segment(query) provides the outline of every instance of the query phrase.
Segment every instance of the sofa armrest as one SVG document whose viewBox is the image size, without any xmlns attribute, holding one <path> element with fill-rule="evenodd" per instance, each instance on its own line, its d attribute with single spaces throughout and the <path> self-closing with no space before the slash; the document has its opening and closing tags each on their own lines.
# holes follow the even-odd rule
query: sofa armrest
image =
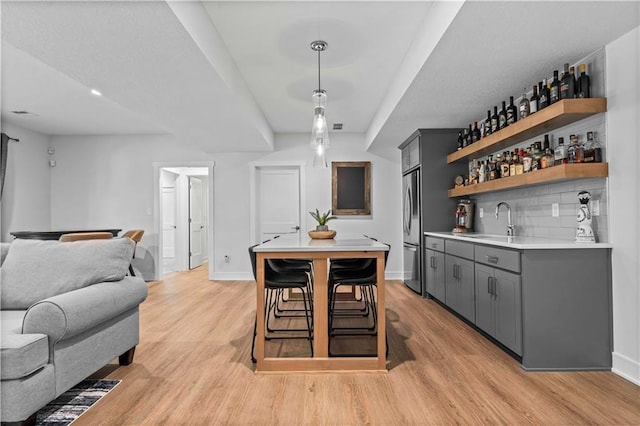
<svg viewBox="0 0 640 426">
<path fill-rule="evenodd" d="M 147 284 L 140 278 L 134 277 L 125 277 L 122 281 L 103 282 L 48 298 L 31 305 L 24 316 L 22 333 L 41 333 L 49 336 L 50 344 L 72 337 L 121 314 L 137 306 L 147 298 Z"/>
</svg>

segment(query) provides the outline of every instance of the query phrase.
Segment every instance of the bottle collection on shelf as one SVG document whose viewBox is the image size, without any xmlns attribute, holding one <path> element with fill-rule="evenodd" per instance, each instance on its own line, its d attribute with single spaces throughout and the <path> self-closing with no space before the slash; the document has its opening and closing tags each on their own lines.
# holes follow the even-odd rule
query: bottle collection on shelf
<svg viewBox="0 0 640 426">
<path fill-rule="evenodd" d="M 589 131 L 586 136 L 586 142 L 581 140 L 580 135 L 574 134 L 570 135 L 568 147 L 564 142 L 564 137 L 559 137 L 557 146 L 553 150 L 550 146 L 550 138 L 548 134 L 544 135 L 544 141 L 537 141 L 525 148 L 521 147 L 488 156 L 482 159 L 472 159 L 469 163 L 469 172 L 468 176 L 456 180 L 456 186 L 469 185 L 522 174 L 563 164 L 580 163 L 603 162 L 602 148 L 596 137 L 595 132 Z"/>
<path fill-rule="evenodd" d="M 510 96 L 509 106 L 503 101 L 499 112 L 497 106 L 493 106 L 493 114 L 488 110 L 486 119 L 478 125 L 477 120 L 465 130 L 459 131 L 457 149 L 459 150 L 492 134 L 542 109 L 563 99 L 576 98 L 587 98 L 591 97 L 590 78 L 586 73 L 586 64 L 579 64 L 580 75 L 576 78 L 575 73 L 575 68 L 565 62 L 562 76 L 558 78 L 558 70 L 553 71 L 554 78 L 550 83 L 545 79 L 532 87 L 532 97 L 527 98 L 526 88 L 517 108 L 514 104 L 514 97 Z"/>
</svg>

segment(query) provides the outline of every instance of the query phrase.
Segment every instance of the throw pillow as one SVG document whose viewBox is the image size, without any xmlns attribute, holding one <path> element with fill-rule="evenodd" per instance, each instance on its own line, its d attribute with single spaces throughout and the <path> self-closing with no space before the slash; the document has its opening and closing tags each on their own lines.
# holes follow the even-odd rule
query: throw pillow
<svg viewBox="0 0 640 426">
<path fill-rule="evenodd" d="M 1 269 L 0 309 L 27 309 L 30 305 L 43 299 L 105 281 L 123 280 L 133 256 L 135 243 L 127 237 L 101 240 L 89 240 L 69 242 L 17 239 L 13 242 Z"/>
</svg>

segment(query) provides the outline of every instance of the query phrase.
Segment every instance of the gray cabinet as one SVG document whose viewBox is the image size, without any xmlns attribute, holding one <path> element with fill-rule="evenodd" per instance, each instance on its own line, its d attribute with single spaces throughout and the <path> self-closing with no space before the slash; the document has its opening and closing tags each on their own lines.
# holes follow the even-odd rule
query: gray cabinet
<svg viewBox="0 0 640 426">
<path fill-rule="evenodd" d="M 425 290 L 427 294 L 435 298 L 444 303 L 445 301 L 445 280 L 444 243 L 444 239 L 429 237 L 425 237 L 425 260 L 424 274 Z"/>
<path fill-rule="evenodd" d="M 520 275 L 478 263 L 475 263 L 475 277 L 476 295 L 475 304 L 476 320 L 475 325 L 481 329 L 518 355 L 522 355 L 522 333 L 521 280 Z"/>
<path fill-rule="evenodd" d="M 446 304 L 469 321 L 475 322 L 475 309 L 474 266 L 473 261 L 446 254 L 445 259 L 446 271 L 445 275 L 446 297 Z"/>
<path fill-rule="evenodd" d="M 417 135 L 403 147 L 401 151 L 402 165 L 402 171 L 404 172 L 413 168 L 420 164 L 420 139 Z"/>
<path fill-rule="evenodd" d="M 445 240 L 445 283 L 446 297 L 445 301 L 447 305 L 471 322 L 475 322 L 475 289 L 474 282 L 473 245 L 471 244 L 457 241 Z"/>
<path fill-rule="evenodd" d="M 425 280 L 427 293 L 444 303 L 445 301 L 445 254 L 431 249 L 425 249 Z"/>
</svg>

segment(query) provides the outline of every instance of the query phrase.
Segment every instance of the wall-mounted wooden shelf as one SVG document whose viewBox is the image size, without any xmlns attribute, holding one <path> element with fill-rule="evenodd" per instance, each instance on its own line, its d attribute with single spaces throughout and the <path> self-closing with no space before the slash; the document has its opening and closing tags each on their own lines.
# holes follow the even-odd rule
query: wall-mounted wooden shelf
<svg viewBox="0 0 640 426">
<path fill-rule="evenodd" d="M 451 163 L 469 157 L 477 158 L 495 152 L 524 141 L 596 114 L 606 112 L 607 103 L 605 98 L 587 98 L 585 99 L 566 99 L 555 103 L 485 138 L 447 156 L 447 162 Z"/>
<path fill-rule="evenodd" d="M 514 188 L 554 182 L 571 179 L 602 177 L 608 177 L 608 163 L 582 163 L 580 164 L 565 164 L 535 171 L 519 175 L 507 177 L 463 187 L 450 189 L 448 193 L 449 198 L 458 197 L 487 192 L 504 190 Z"/>
</svg>

